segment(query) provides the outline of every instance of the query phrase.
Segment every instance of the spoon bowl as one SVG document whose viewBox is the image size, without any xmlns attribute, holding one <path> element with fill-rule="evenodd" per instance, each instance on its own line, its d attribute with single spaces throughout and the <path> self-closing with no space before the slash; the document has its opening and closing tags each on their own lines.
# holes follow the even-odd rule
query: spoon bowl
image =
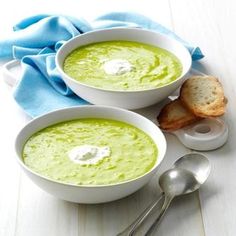
<svg viewBox="0 0 236 236">
<path fill-rule="evenodd" d="M 179 168 L 187 170 L 193 173 L 197 180 L 202 184 L 205 182 L 209 175 L 211 169 L 209 160 L 203 155 L 199 153 L 190 153 L 185 155 L 180 158 L 175 162 L 173 167 L 176 168 L 180 169 Z"/>
<path fill-rule="evenodd" d="M 159 180 L 159 184 L 162 190 L 165 194 L 173 197 L 181 195 L 190 193 L 198 189 L 201 185 L 201 184 L 197 179 L 190 171 L 184 169 L 180 169 L 174 168 L 169 170 L 168 170 L 162 174 Z"/>
</svg>

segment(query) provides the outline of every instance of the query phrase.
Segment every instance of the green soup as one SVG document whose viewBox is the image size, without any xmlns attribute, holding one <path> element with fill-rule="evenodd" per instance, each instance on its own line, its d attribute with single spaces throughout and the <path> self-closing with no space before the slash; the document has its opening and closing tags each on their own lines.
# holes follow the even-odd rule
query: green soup
<svg viewBox="0 0 236 236">
<path fill-rule="evenodd" d="M 125 123 L 117 121 L 104 119 L 78 119 L 80 120 L 67 121 L 50 126 L 36 133 L 28 139 L 23 149 L 23 162 L 32 170 L 44 176 L 57 181 L 67 183 L 78 185 L 96 185 L 113 184 L 122 182 L 136 178 L 148 172 L 155 164 L 157 160 L 157 148 L 153 140 L 147 134 L 135 127 Z M 104 158 L 95 164 L 88 164 L 84 165 L 75 163 L 68 157 L 68 154 L 74 147 L 88 144 L 101 147 L 108 146 L 110 149 L 110 155 Z"/>
<path fill-rule="evenodd" d="M 138 42 L 124 41 L 108 41 L 104 42 L 95 43 L 80 47 L 75 50 L 67 56 L 64 62 L 64 72 L 74 79 L 88 85 L 109 90 L 120 90 L 133 91 L 151 89 L 160 87 L 170 83 L 178 78 L 182 72 L 182 65 L 179 59 L 174 55 L 168 51 L 161 48 Z"/>
</svg>

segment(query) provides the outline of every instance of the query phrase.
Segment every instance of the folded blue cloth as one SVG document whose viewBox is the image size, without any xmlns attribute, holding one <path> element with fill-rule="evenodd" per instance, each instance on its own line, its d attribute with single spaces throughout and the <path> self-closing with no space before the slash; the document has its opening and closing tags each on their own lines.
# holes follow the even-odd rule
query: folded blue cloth
<svg viewBox="0 0 236 236">
<path fill-rule="evenodd" d="M 118 13 L 110 13 L 97 18 L 94 22 L 89 23 L 82 19 L 77 19 L 73 17 L 65 16 L 37 15 L 24 19 L 13 27 L 14 32 L 10 38 L 0 40 L 0 58 L 7 59 L 20 59 L 23 67 L 23 74 L 21 79 L 14 92 L 14 97 L 16 101 L 25 111 L 30 117 L 35 117 L 56 109 L 87 104 L 89 103 L 74 94 L 65 84 L 58 73 L 55 66 L 55 53 L 65 41 L 83 33 L 97 29 L 122 26 L 137 26 L 153 30 L 167 35 L 183 43 L 188 49 L 192 56 L 193 61 L 203 58 L 203 55 L 198 47 L 194 47 L 187 43 L 172 32 L 161 25 L 142 15 L 135 13 L 116 12 Z"/>
</svg>

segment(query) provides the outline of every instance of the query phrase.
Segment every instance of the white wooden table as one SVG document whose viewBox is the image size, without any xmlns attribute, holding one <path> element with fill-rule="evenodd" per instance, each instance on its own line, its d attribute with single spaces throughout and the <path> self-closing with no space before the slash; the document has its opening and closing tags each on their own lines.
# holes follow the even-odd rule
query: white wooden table
<svg viewBox="0 0 236 236">
<path fill-rule="evenodd" d="M 228 143 L 218 150 L 205 153 L 210 159 L 212 166 L 212 172 L 207 182 L 199 192 L 187 196 L 176 200 L 168 211 L 155 235 L 166 236 L 236 236 L 236 126 L 236 102 L 236 48 L 235 44 L 236 40 L 235 26 L 236 18 L 236 5 L 234 0 L 215 1 L 211 0 L 200 0 L 196 1 L 182 0 L 159 0 L 102 0 L 92 1 L 72 0 L 62 1 L 50 0 L 46 1 L 38 0 L 23 0 L 19 1 L 7 0 L 0 6 L 0 38 L 9 34 L 12 25 L 22 18 L 39 13 L 59 13 L 84 17 L 89 20 L 98 15 L 108 11 L 131 10 L 143 13 L 173 30 L 183 38 L 192 43 L 200 46 L 206 57 L 201 62 L 200 66 L 204 72 L 218 76 L 223 84 L 229 101 L 226 117 L 230 131 Z M 42 191 L 31 182 L 21 171 L 14 158 L 14 138 L 18 130 L 30 119 L 15 103 L 11 95 L 12 90 L 0 79 L 0 105 L 1 109 L 0 122 L 1 159 L 0 170 L 0 236 L 10 236 L 14 235 L 21 236 L 110 236 L 114 235 L 129 224 L 150 202 L 158 196 L 159 192 L 157 181 L 158 175 L 166 169 L 180 156 L 188 152 L 186 148 L 182 146 L 174 136 L 167 135 L 168 145 L 167 154 L 160 171 L 147 186 L 136 193 L 124 199 L 110 203 L 98 205 L 80 205 L 66 202 L 55 198 Z M 156 114 L 151 111 L 149 117 L 154 118 Z M 143 235 L 142 231 L 139 235 Z"/>
</svg>

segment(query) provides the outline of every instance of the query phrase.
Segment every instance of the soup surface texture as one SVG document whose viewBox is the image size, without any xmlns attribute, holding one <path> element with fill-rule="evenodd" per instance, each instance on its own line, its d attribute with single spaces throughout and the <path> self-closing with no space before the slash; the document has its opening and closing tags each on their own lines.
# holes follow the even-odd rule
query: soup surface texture
<svg viewBox="0 0 236 236">
<path fill-rule="evenodd" d="M 66 58 L 64 62 L 64 72 L 74 79 L 82 83 L 102 89 L 120 91 L 134 91 L 152 89 L 166 85 L 177 79 L 182 74 L 182 65 L 179 59 L 170 52 L 161 48 L 146 44 L 137 42 L 125 41 L 106 41 L 104 42 L 94 43 L 80 47 L 70 53 Z"/>
<path fill-rule="evenodd" d="M 139 129 L 133 126 L 123 122 L 106 119 L 86 118 L 59 123 L 41 130 L 37 132 L 28 139 L 23 149 L 23 161 L 29 168 L 45 177 L 61 182 L 79 185 L 103 185 L 119 183 L 139 177 L 149 171 L 155 164 L 157 160 L 157 155 L 158 151 L 155 143 L 148 135 Z M 109 148 L 109 155 L 101 159 L 96 163 L 85 164 L 77 163 L 71 160 L 69 155 L 75 147 L 88 147 L 83 145 L 91 145 L 107 149 Z M 87 153 L 81 160 L 86 162 L 91 156 Z"/>
</svg>

